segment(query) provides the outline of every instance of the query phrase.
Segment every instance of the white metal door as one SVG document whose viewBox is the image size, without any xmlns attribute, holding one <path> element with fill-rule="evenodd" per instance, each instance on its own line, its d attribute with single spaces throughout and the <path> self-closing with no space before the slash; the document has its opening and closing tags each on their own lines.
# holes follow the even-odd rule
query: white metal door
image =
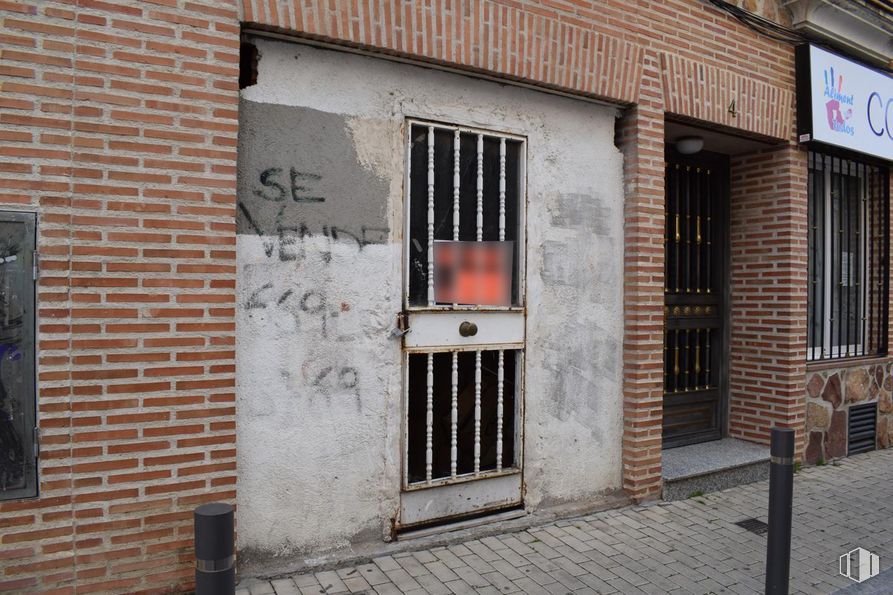
<svg viewBox="0 0 893 595">
<path fill-rule="evenodd" d="M 522 460 L 523 367 L 525 332 L 524 281 L 525 248 L 524 225 L 526 143 L 523 137 L 458 126 L 411 120 L 407 121 L 404 319 L 404 430 L 403 485 L 399 526 L 408 527 L 519 505 L 522 498 Z"/>
</svg>

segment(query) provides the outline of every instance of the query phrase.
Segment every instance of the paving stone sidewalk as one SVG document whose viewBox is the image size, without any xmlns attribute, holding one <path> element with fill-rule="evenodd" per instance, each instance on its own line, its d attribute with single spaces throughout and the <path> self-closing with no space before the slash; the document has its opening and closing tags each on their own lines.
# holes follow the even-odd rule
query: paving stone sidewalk
<svg viewBox="0 0 893 595">
<path fill-rule="evenodd" d="M 447 546 L 377 558 L 369 563 L 266 581 L 249 581 L 238 589 L 237 595 L 298 595 L 342 593 L 397 594 L 529 593 L 562 595 L 587 593 L 656 594 L 763 593 L 766 538 L 733 524 L 751 516 L 766 522 L 768 482 L 761 482 L 676 502 L 627 507 Z M 835 464 L 805 469 L 796 475 L 791 578 L 791 593 L 830 593 L 854 583 L 838 574 L 838 556 L 860 546 L 879 555 L 882 572 L 893 568 L 893 449 L 857 455 Z M 893 593 L 893 585 L 873 584 L 880 580 L 889 582 L 889 571 L 862 584 L 879 588 L 878 593 Z"/>
</svg>

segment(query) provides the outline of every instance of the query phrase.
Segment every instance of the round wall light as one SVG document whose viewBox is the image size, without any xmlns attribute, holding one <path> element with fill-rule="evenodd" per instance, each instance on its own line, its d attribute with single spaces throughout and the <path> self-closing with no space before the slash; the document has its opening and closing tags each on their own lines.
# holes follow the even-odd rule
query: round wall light
<svg viewBox="0 0 893 595">
<path fill-rule="evenodd" d="M 704 143 L 704 138 L 697 136 L 687 136 L 678 138 L 675 144 L 677 149 L 681 154 L 690 155 L 695 154 L 702 150 Z"/>
</svg>

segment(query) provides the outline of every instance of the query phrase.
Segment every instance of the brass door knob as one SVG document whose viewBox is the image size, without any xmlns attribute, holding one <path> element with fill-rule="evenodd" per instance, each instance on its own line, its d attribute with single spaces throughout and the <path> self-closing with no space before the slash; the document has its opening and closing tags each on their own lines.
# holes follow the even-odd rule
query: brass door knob
<svg viewBox="0 0 893 595">
<path fill-rule="evenodd" d="M 478 331 L 478 327 L 475 323 L 467 321 L 463 321 L 459 326 L 459 334 L 464 337 L 468 337 L 476 335 Z"/>
</svg>

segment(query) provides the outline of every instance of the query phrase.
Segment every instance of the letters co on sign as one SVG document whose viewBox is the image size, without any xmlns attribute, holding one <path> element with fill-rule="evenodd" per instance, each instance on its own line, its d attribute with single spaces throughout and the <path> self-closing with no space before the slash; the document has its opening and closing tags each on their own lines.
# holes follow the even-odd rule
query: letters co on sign
<svg viewBox="0 0 893 595">
<path fill-rule="evenodd" d="M 886 160 L 893 160 L 893 77 L 886 73 L 868 67 L 810 44 L 805 44 L 796 49 L 798 130 L 801 142 L 809 141 L 852 150 Z"/>
</svg>

